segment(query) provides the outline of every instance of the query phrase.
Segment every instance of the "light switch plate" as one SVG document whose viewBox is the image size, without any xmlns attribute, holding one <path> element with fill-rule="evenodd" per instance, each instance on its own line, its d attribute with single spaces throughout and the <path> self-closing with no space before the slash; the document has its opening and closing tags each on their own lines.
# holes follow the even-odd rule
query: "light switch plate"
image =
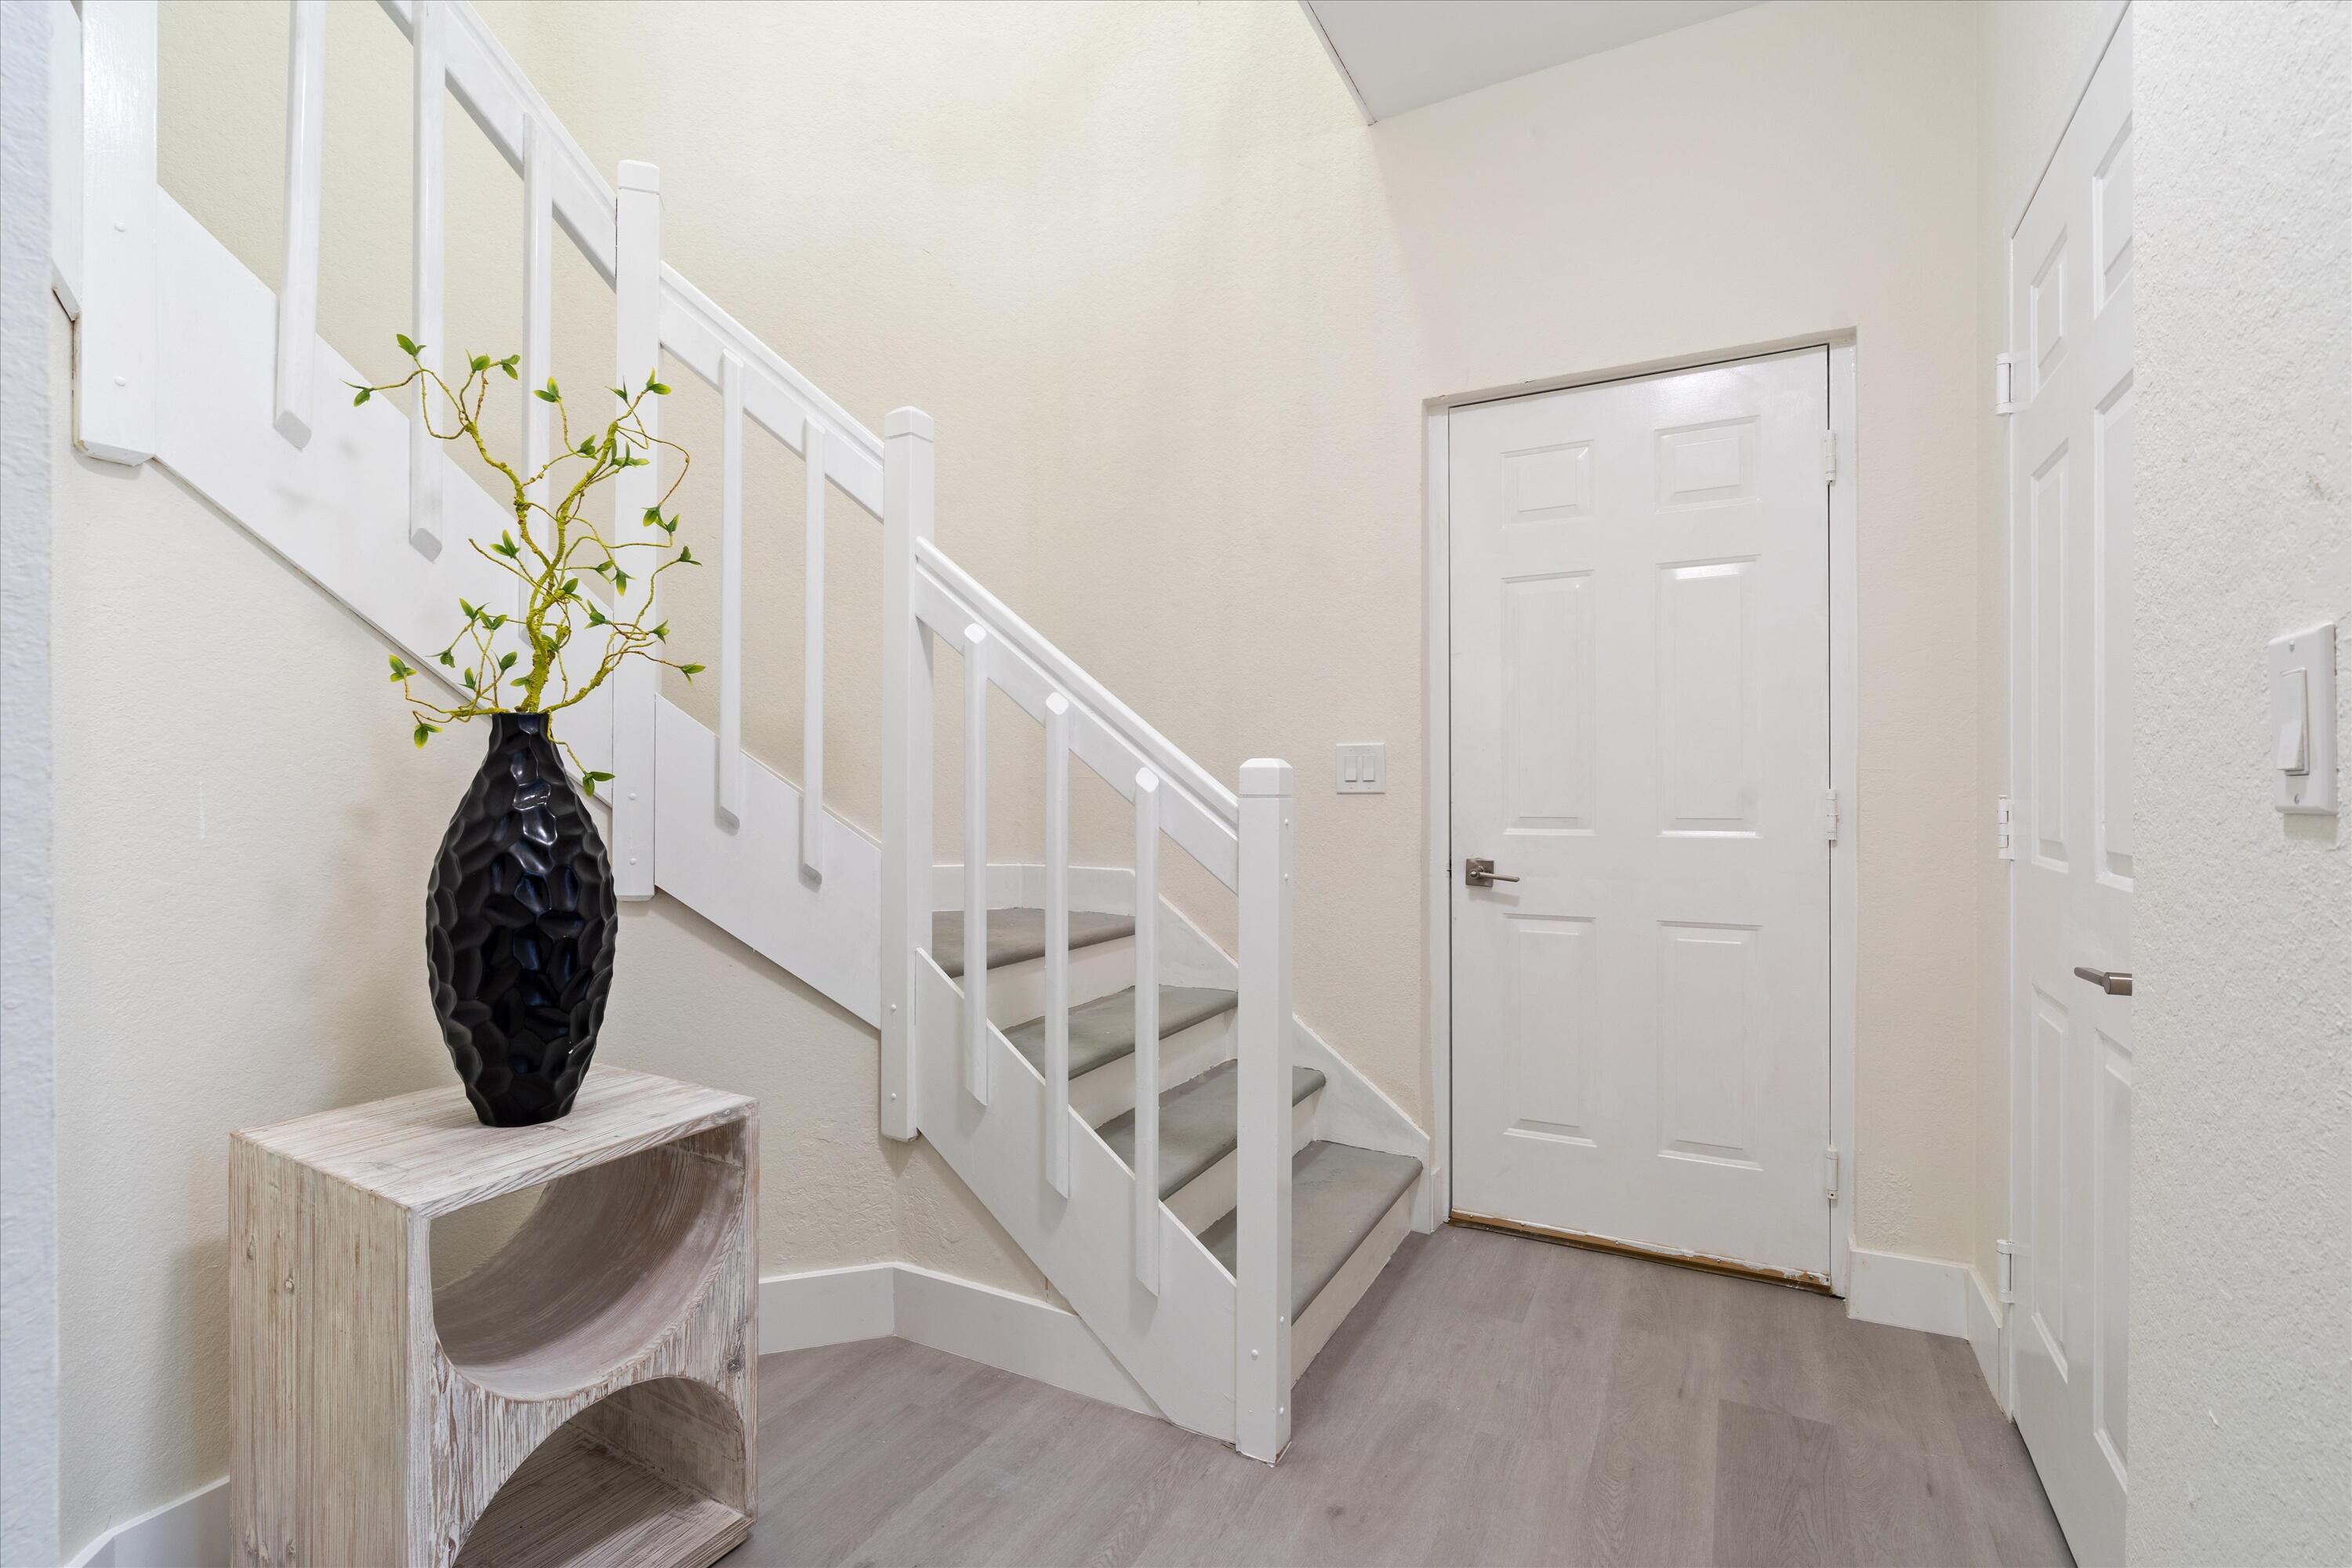
<svg viewBox="0 0 2352 1568">
<path fill-rule="evenodd" d="M 2269 742 L 2263 752 L 2270 767 L 2274 807 L 2287 815 L 2328 815 L 2336 811 L 2336 626 L 2328 622 L 2278 637 L 2268 646 L 2270 708 Z M 2303 771 L 2289 771 L 2300 763 Z"/>
<path fill-rule="evenodd" d="M 1384 793 L 1386 777 L 1385 742 L 1340 743 L 1338 748 L 1336 777 L 1337 792 L 1340 794 Z"/>
</svg>

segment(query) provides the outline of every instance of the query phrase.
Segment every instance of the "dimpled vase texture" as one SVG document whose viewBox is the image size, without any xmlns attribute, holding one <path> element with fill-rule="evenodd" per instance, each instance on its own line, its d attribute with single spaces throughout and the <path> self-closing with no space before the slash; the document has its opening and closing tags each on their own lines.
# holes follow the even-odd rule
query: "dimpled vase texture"
<svg viewBox="0 0 2352 1568">
<path fill-rule="evenodd" d="M 611 984 L 618 927 L 610 862 L 584 802 L 563 769 L 542 713 L 494 715 L 488 755 L 453 816 L 428 884 L 427 957 L 435 1009 L 470 1103 L 486 1126 L 519 1127 L 553 1121 L 568 1114 L 593 1056 Z"/>
</svg>

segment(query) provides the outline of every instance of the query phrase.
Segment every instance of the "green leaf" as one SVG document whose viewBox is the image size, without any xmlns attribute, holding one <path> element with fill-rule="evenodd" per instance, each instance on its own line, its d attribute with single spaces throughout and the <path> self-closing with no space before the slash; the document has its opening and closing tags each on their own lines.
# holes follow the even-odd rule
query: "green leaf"
<svg viewBox="0 0 2352 1568">
<path fill-rule="evenodd" d="M 502 672 L 511 668 L 517 662 L 518 655 L 515 651 L 509 651 L 499 658 L 499 668 Z"/>
<path fill-rule="evenodd" d="M 600 783 L 611 782 L 614 776 L 612 773 L 589 771 L 583 773 L 583 782 L 586 793 L 592 796 L 596 794 L 596 785 Z"/>
<path fill-rule="evenodd" d="M 674 514 L 664 521 L 663 526 L 667 533 L 674 536 L 678 525 L 678 517 Z"/>
<path fill-rule="evenodd" d="M 500 542 L 491 547 L 494 552 L 514 559 L 519 559 L 520 549 L 509 534 L 502 532 Z"/>
<path fill-rule="evenodd" d="M 588 623 L 591 627 L 606 624 L 607 617 L 597 608 L 592 605 L 588 611 Z"/>
<path fill-rule="evenodd" d="M 390 679 L 395 683 L 415 675 L 415 671 L 395 654 L 389 656 Z"/>
<path fill-rule="evenodd" d="M 698 564 L 691 555 L 690 546 L 681 546 L 679 553 L 677 559 L 677 563 L 688 564 Z"/>
<path fill-rule="evenodd" d="M 613 563 L 609 561 L 596 563 L 592 566 L 591 570 L 601 575 L 607 575 L 614 569 Z"/>
<path fill-rule="evenodd" d="M 502 614 L 495 616 L 485 616 L 482 625 L 486 630 L 495 631 L 503 626 L 509 617 Z"/>
<path fill-rule="evenodd" d="M 534 395 L 543 401 L 552 404 L 560 401 L 560 396 L 552 388 L 551 383 L 549 388 L 535 390 Z"/>
<path fill-rule="evenodd" d="M 646 525 L 661 526 L 663 520 L 659 507 L 656 505 L 646 508 L 641 521 Z"/>
<path fill-rule="evenodd" d="M 579 586 L 579 580 L 574 577 L 565 581 L 560 591 L 561 596 L 569 597 L 575 595 Z"/>
<path fill-rule="evenodd" d="M 369 401 L 372 395 L 371 390 L 365 387 L 361 387 L 356 393 L 352 402 L 354 406 L 363 405 Z"/>
<path fill-rule="evenodd" d="M 681 672 L 690 682 L 694 675 L 704 671 L 707 666 L 698 663 L 688 663 L 679 667 Z"/>
<path fill-rule="evenodd" d="M 597 448 L 593 439 L 583 440 L 577 453 L 584 458 L 593 458 L 596 454 Z"/>
<path fill-rule="evenodd" d="M 615 566 L 613 571 L 613 580 L 617 590 L 625 592 L 628 588 L 629 579 L 625 572 Z"/>
<path fill-rule="evenodd" d="M 499 362 L 499 366 L 512 379 L 519 380 L 519 373 L 518 366 L 520 355 L 516 354 Z"/>
<path fill-rule="evenodd" d="M 653 629 L 652 634 L 657 640 L 667 641 L 668 630 L 667 623 L 666 621 Z"/>
<path fill-rule="evenodd" d="M 656 395 L 667 395 L 671 389 L 656 377 L 649 377 L 646 390 Z"/>
<path fill-rule="evenodd" d="M 607 388 L 617 398 L 625 402 L 628 401 L 629 395 L 625 389 L 617 385 Z"/>
<path fill-rule="evenodd" d="M 481 608 L 461 598 L 459 602 L 461 609 L 465 614 L 469 625 L 482 614 Z"/>
<path fill-rule="evenodd" d="M 469 689 L 475 689 L 477 685 L 477 679 L 473 670 L 469 668 L 464 671 L 461 676 L 462 682 Z"/>
<path fill-rule="evenodd" d="M 396 333 L 395 337 L 399 347 L 413 359 L 419 355 L 424 346 L 416 342 L 404 333 Z"/>
<path fill-rule="evenodd" d="M 425 746 L 429 735 L 439 732 L 440 727 L 418 720 L 413 734 L 414 744 L 420 749 Z"/>
<path fill-rule="evenodd" d="M 477 374 L 487 372 L 492 363 L 487 355 L 473 355 L 469 362 L 470 373 Z"/>
<path fill-rule="evenodd" d="M 456 662 L 453 652 L 449 649 L 444 649 L 436 657 L 439 663 L 447 668 L 456 668 Z"/>
</svg>

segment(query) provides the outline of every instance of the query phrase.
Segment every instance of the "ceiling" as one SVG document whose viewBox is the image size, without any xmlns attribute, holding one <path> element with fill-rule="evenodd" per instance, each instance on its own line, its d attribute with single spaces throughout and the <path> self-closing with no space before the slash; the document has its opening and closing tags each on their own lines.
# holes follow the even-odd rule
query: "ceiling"
<svg viewBox="0 0 2352 1568">
<path fill-rule="evenodd" d="M 1514 78 L 1696 24 L 1743 8 L 1758 0 L 1300 0 L 1370 123 Z"/>
</svg>

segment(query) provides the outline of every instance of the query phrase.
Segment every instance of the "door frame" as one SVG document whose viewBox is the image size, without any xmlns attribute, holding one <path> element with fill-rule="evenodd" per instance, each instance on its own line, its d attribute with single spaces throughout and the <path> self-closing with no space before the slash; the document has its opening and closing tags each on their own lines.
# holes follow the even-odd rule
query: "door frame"
<svg viewBox="0 0 2352 1568">
<path fill-rule="evenodd" d="M 1830 427 L 1836 435 L 1838 472 L 1830 492 L 1829 585 L 1830 779 L 1840 804 L 1841 831 L 1831 849 L 1830 1128 L 1838 1156 L 1837 1199 L 1830 1214 L 1832 1293 L 1843 1298 L 1848 1291 L 1854 1188 L 1854 1034 L 1857 868 L 1862 837 L 1855 760 L 1858 706 L 1858 520 L 1863 468 L 1856 433 L 1855 331 L 1841 330 L 1426 399 L 1423 405 L 1424 467 L 1423 826 L 1428 1053 L 1432 1075 L 1432 1178 L 1424 1184 L 1423 1229 L 1444 1223 L 1452 1211 L 1453 1123 L 1451 755 L 1450 669 L 1451 618 L 1449 427 L 1452 411 L 1468 405 L 1817 348 L 1828 350 Z"/>
<path fill-rule="evenodd" d="M 2043 140 L 2030 179 L 2007 209 L 2010 216 L 2001 233 L 2002 351 L 2015 360 L 2024 352 L 2016 310 L 2016 237 L 2130 9 L 2129 0 L 2117 0 L 2076 67 L 2062 110 Z M 2028 1079 L 2024 1034 L 2020 1027 L 2021 978 L 2017 864 L 2012 850 L 2003 905 L 2007 929 L 2003 950 L 2007 969 L 2002 989 L 2008 1074 L 2005 1095 L 2007 1194 L 2002 1220 L 2005 1242 L 2011 1244 L 2024 1232 L 2026 1173 L 2019 1116 Z M 2000 791 L 2013 803 L 2019 795 L 2019 680 L 2021 625 L 2017 605 L 2028 586 L 2021 574 L 2022 524 L 2015 503 L 2016 441 L 2014 418 L 2002 413 L 2000 437 L 2004 562 L 2002 606 L 2006 623 L 2001 643 L 2004 757 Z M 2011 1300 L 1997 1300 L 1999 1387 L 1993 1393 L 2004 1415 L 2015 1419 L 2017 1350 Z"/>
</svg>

